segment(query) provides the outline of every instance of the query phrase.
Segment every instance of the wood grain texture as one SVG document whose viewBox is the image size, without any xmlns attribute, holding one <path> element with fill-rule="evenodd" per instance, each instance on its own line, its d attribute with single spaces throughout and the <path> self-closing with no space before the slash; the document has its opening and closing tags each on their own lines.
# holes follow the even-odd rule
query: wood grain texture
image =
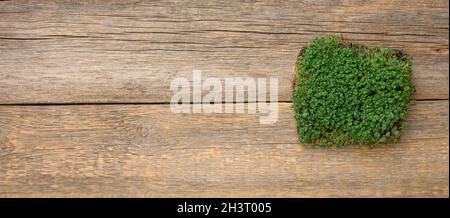
<svg viewBox="0 0 450 218">
<path fill-rule="evenodd" d="M 290 85 L 293 66 L 298 51 L 312 39 L 320 35 L 335 34 L 369 45 L 401 49 L 414 56 L 414 82 L 417 86 L 416 99 L 448 99 L 448 77 L 449 65 L 448 40 L 448 0 L 374 1 L 346 0 L 340 1 L 236 1 L 232 3 L 225 1 L 91 1 L 50 0 L 33 1 L 0 1 L 0 104 L 77 103 L 143 103 L 168 102 L 172 94 L 169 88 L 170 81 L 177 77 L 190 77 L 193 69 L 202 70 L 205 77 L 265 77 L 273 76 L 279 78 L 279 101 L 290 101 L 292 94 Z"/>
<path fill-rule="evenodd" d="M 449 126 L 448 122 L 449 108 L 448 100 L 442 101 L 420 101 L 411 106 L 409 120 L 411 128 L 403 132 L 400 143 L 389 145 L 379 145 L 374 148 L 352 146 L 340 149 L 324 149 L 310 148 L 297 144 L 297 135 L 290 103 L 279 103 L 279 121 L 273 125 L 259 125 L 257 114 L 172 114 L 167 105 L 97 105 L 67 106 L 0 106 L 0 197 L 103 197 L 107 196 L 178 197 L 204 197 L 208 196 L 223 197 L 350 197 L 396 196 L 407 197 L 448 197 L 449 189 Z"/>
<path fill-rule="evenodd" d="M 449 57 L 448 46 L 449 4 L 447 0 L 373 1 L 350 0 L 286 1 L 199 1 L 14 0 L 0 2 L 0 197 L 288 197 L 449 197 L 449 122 L 448 85 Z M 298 51 L 316 36 L 334 34 L 372 46 L 381 46 L 403 50 L 414 57 L 414 82 L 417 88 L 414 98 L 419 100 L 411 106 L 408 119 L 412 128 L 402 132 L 400 143 L 372 148 L 352 146 L 340 149 L 317 149 L 299 145 L 291 104 L 291 75 Z M 193 69 L 202 70 L 203 77 L 247 77 L 260 78 L 277 77 L 279 81 L 279 121 L 272 125 L 259 125 L 259 114 L 175 114 L 170 112 L 168 103 L 173 93 L 169 89 L 170 81 L 178 77 L 191 78 Z M 134 104 L 103 104 L 99 103 L 138 103 Z M 24 104 L 51 104 L 41 106 Z"/>
</svg>

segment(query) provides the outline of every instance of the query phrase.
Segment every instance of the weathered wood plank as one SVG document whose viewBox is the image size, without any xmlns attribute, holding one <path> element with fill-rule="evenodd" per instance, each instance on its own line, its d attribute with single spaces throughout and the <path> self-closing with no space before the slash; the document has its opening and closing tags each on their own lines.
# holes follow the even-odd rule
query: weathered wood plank
<svg viewBox="0 0 450 218">
<path fill-rule="evenodd" d="M 297 136 L 290 103 L 279 103 L 279 121 L 273 125 L 259 125 L 258 114 L 172 114 L 167 105 L 109 105 L 57 106 L 0 106 L 0 197 L 55 196 L 61 197 L 76 196 L 154 196 L 175 197 L 179 196 L 258 197 L 387 196 L 433 196 L 448 197 L 449 185 L 449 143 L 448 126 L 449 105 L 447 100 L 439 101 L 420 101 L 411 106 L 409 120 L 411 128 L 403 132 L 399 144 L 377 146 L 371 149 L 356 146 L 339 149 L 322 149 L 310 148 L 297 144 Z"/>
<path fill-rule="evenodd" d="M 448 99 L 448 73 L 449 69 L 448 54 L 448 0 L 422 1 L 361 1 L 357 0 L 339 1 L 268 1 L 247 2 L 197 1 L 13 1 L 0 2 L 0 104 L 43 103 L 67 103 L 132 102 L 139 103 L 168 102 L 172 94 L 169 89 L 170 81 L 177 77 L 190 77 L 193 69 L 202 70 L 205 77 L 266 77 L 273 76 L 279 79 L 279 101 L 290 101 L 292 94 L 290 84 L 292 68 L 299 49 L 316 36 L 328 34 L 341 34 L 347 38 L 371 45 L 401 49 L 414 56 L 414 81 L 417 86 L 416 99 Z"/>
</svg>

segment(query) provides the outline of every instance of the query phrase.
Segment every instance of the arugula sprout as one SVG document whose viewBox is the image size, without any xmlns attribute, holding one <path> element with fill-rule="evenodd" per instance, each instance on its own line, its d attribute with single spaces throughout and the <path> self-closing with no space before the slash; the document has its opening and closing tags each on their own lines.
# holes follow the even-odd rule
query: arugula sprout
<svg viewBox="0 0 450 218">
<path fill-rule="evenodd" d="M 390 49 L 366 47 L 348 42 L 337 36 L 327 36 L 314 39 L 300 54 L 297 61 L 295 85 L 293 99 L 293 108 L 298 129 L 300 142 L 325 147 L 336 145 L 338 147 L 350 144 L 370 145 L 393 142 L 398 140 L 407 115 L 407 108 L 415 88 L 411 81 L 412 75 L 412 58 L 399 51 Z"/>
</svg>

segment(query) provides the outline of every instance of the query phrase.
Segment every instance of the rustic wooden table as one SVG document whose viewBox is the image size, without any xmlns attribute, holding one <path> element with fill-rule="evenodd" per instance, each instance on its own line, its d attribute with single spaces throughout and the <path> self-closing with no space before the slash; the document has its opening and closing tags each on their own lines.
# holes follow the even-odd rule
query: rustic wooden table
<svg viewBox="0 0 450 218">
<path fill-rule="evenodd" d="M 449 53 L 448 49 L 449 5 L 448 0 L 372 1 L 349 0 L 341 1 L 169 1 L 45 1 L 0 1 L 0 197 L 305 197 L 408 197 L 412 196 L 449 197 L 449 191 Z M 414 82 L 417 88 L 408 118 L 411 128 L 403 132 L 399 143 L 371 148 L 352 146 L 340 149 L 316 149 L 299 145 L 290 101 L 292 96 L 291 79 L 293 64 L 299 50 L 316 36 L 334 34 L 369 45 L 400 49 L 414 56 Z M 279 81 L 279 120 L 273 125 L 260 125 L 258 114 L 173 114 L 168 103 L 173 93 L 169 87 L 171 80 L 180 76 L 190 78 L 193 69 L 202 70 L 203 77 L 277 77 Z"/>
</svg>

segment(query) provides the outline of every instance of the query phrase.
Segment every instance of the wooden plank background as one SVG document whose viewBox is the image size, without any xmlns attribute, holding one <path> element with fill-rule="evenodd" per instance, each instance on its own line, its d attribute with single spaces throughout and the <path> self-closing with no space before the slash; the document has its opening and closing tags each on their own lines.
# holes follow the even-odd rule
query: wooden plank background
<svg viewBox="0 0 450 218">
<path fill-rule="evenodd" d="M 168 102 L 172 94 L 169 90 L 170 81 L 177 77 L 190 77 L 193 69 L 202 70 L 204 77 L 262 77 L 275 76 L 279 78 L 279 101 L 290 101 L 292 94 L 290 85 L 293 65 L 299 50 L 315 37 L 328 34 L 341 34 L 345 37 L 365 44 L 401 49 L 415 57 L 415 82 L 417 86 L 416 99 L 448 99 L 448 4 L 445 0 L 435 1 L 358 1 L 237 1 L 233 3 L 217 1 L 129 1 L 12 1 L 0 2 L 0 68 L 2 72 L 0 76 L 0 102 L 5 104 L 26 103 L 97 103 L 101 102 L 140 103 Z"/>
<path fill-rule="evenodd" d="M 0 184 L 2 196 L 85 196 L 200 196 L 229 197 L 233 196 L 268 197 L 379 196 L 444 196 L 448 194 L 448 101 L 426 102 L 413 104 L 409 118 L 412 128 L 404 132 L 400 143 L 388 146 L 378 146 L 374 149 L 351 147 L 340 149 L 316 149 L 298 145 L 296 130 L 290 103 L 280 103 L 280 119 L 275 125 L 260 125 L 258 115 L 237 114 L 173 114 L 166 105 L 58 106 L 0 107 L 0 128 L 7 137 L 3 139 L 0 160 Z"/>
<path fill-rule="evenodd" d="M 117 196 L 168 197 L 322 197 L 330 196 L 448 197 L 449 177 L 448 73 L 449 69 L 448 36 L 449 7 L 447 0 L 375 1 L 344 0 L 339 1 L 163 1 L 49 1 L 0 1 L 0 197 L 113 197 Z M 414 57 L 414 82 L 417 88 L 408 118 L 412 128 L 403 132 L 400 143 L 369 148 L 352 146 L 340 149 L 323 149 L 309 148 L 297 143 L 297 134 L 291 108 L 291 82 L 293 65 L 299 50 L 316 36 L 335 34 L 368 45 L 381 46 L 403 50 Z M 179 77 L 191 77 L 193 69 L 202 70 L 203 77 L 277 77 L 279 81 L 279 121 L 272 125 L 261 125 L 258 121 L 260 114 L 172 114 L 167 104 L 173 93 L 169 90 L 170 80 Z"/>
</svg>

